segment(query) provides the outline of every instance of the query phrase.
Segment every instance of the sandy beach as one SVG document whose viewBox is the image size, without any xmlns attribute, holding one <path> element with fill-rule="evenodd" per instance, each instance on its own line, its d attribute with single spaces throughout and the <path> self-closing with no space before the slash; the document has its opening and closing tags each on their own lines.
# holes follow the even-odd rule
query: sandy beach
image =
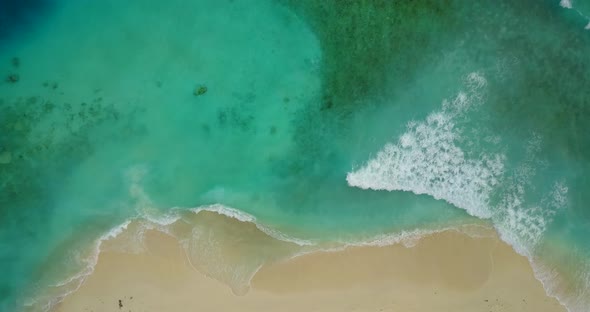
<svg viewBox="0 0 590 312">
<path fill-rule="evenodd" d="M 106 243 L 106 250 L 101 252 L 95 270 L 79 289 L 53 308 L 55 312 L 86 311 L 338 311 L 401 311 L 405 312 L 446 311 L 492 312 L 503 311 L 567 311 L 555 299 L 547 296 L 540 282 L 535 279 L 527 259 L 517 254 L 507 245 L 494 237 L 473 238 L 455 231 L 448 231 L 422 238 L 415 247 L 406 247 L 401 244 L 382 247 L 350 247 L 342 251 L 316 252 L 263 265 L 253 277 L 249 291 L 244 295 L 235 295 L 227 285 L 197 270 L 176 238 L 151 229 L 144 236 L 144 252 L 130 253 L 107 246 L 123 239 L 124 235 Z"/>
</svg>

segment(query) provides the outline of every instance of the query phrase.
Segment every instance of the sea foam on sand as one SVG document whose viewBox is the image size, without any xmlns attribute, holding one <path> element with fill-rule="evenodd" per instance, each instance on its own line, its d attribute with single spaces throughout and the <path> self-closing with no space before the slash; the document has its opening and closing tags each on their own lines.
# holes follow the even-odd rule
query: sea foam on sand
<svg viewBox="0 0 590 312">
<path fill-rule="evenodd" d="M 389 311 L 410 310 L 419 312 L 446 309 L 454 311 L 486 311 L 497 309 L 505 311 L 566 311 L 557 301 L 546 296 L 540 282 L 536 280 L 526 259 L 493 236 L 471 237 L 458 231 L 446 231 L 422 237 L 411 249 L 399 243 L 383 246 L 350 247 L 339 250 L 310 252 L 269 262 L 259 267 L 252 278 L 250 290 L 241 296 L 234 296 L 225 283 L 209 278 L 209 272 L 194 268 L 191 262 L 210 255 L 202 253 L 189 260 L 181 242 L 176 238 L 158 230 L 147 230 L 144 237 L 144 252 L 132 253 L 119 250 L 106 250 L 100 253 L 93 273 L 87 277 L 83 285 L 54 307 L 55 311 L 69 311 L 118 309 L 120 299 L 124 309 L 139 310 L 149 309 L 172 311 L 185 311 L 188 306 L 194 309 L 229 311 L 345 311 L 362 310 Z M 274 252 L 264 240 L 269 237 L 248 222 L 238 224 L 232 223 L 232 229 L 239 232 L 254 254 L 268 254 Z M 230 221 L 228 216 L 207 212 L 208 221 L 220 224 Z M 248 262 L 253 253 L 243 250 L 234 251 L 232 256 Z M 219 240 L 216 244 L 233 246 L 235 242 Z M 113 240 L 125 239 L 123 235 Z"/>
</svg>

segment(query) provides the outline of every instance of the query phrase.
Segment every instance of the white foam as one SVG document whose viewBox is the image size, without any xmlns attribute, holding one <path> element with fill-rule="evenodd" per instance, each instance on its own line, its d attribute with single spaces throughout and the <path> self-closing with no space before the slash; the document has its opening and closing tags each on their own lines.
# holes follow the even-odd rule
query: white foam
<svg viewBox="0 0 590 312">
<path fill-rule="evenodd" d="M 206 211 L 213 212 L 235 219 L 242 222 L 249 222 L 253 223 L 257 220 L 255 217 L 249 214 L 236 209 L 219 204 L 215 204 L 213 205 L 205 206 L 189 209 L 197 214 L 202 211 Z"/>
<path fill-rule="evenodd" d="M 561 0 L 560 2 L 560 6 L 565 7 L 563 8 L 571 9 L 573 8 L 572 1 L 570 0 Z"/>
<path fill-rule="evenodd" d="M 171 210 L 169 213 L 165 214 L 153 215 L 154 214 L 146 215 L 141 215 L 141 218 L 143 218 L 155 225 L 157 225 L 161 227 L 166 227 L 173 224 L 178 221 L 181 217 L 175 210 Z"/>
<path fill-rule="evenodd" d="M 408 248 L 416 246 L 419 241 L 424 238 L 436 234 L 455 229 L 449 228 L 441 228 L 443 229 L 431 230 L 425 230 L 417 229 L 409 231 L 403 231 L 399 233 L 387 234 L 381 234 L 368 239 L 368 240 L 353 242 L 343 243 L 344 245 L 353 247 L 358 246 L 371 246 L 382 247 L 400 244 Z"/>
<path fill-rule="evenodd" d="M 104 241 L 109 240 L 115 238 L 121 234 L 124 230 L 126 230 L 131 222 L 131 220 L 126 220 L 126 221 L 119 225 L 113 228 L 99 238 L 99 241 Z"/>
<path fill-rule="evenodd" d="M 451 231 L 461 233 L 473 238 L 486 238 L 495 237 L 495 232 L 492 227 L 482 224 L 457 224 L 438 228 L 426 229 L 417 228 L 412 230 L 403 230 L 399 232 L 389 233 L 376 235 L 365 239 L 355 240 L 339 241 L 339 244 L 343 247 L 358 247 L 369 246 L 382 247 L 401 244 L 409 248 L 416 246 L 421 239 L 437 234 Z"/>
<path fill-rule="evenodd" d="M 553 220 L 554 214 L 568 205 L 568 188 L 565 181 L 555 181 L 549 191 L 537 202 L 526 202 L 527 193 L 536 189 L 532 184 L 537 173 L 537 168 L 546 166 L 545 162 L 537 159 L 536 155 L 540 150 L 542 139 L 537 135 L 533 135 L 526 147 L 526 156 L 524 161 L 514 169 L 514 173 L 503 180 L 502 200 L 492 208 L 494 212 L 494 223 L 498 229 L 502 239 L 510 244 L 521 254 L 531 258 L 536 247 L 540 242 L 548 226 Z"/>
<path fill-rule="evenodd" d="M 290 236 L 285 234 L 280 231 L 264 225 L 257 221 L 256 217 L 252 215 L 236 209 L 219 204 L 215 204 L 213 205 L 198 207 L 190 209 L 192 211 L 197 214 L 202 211 L 208 211 L 217 213 L 237 220 L 243 222 L 248 222 L 254 224 L 258 229 L 271 237 L 275 238 L 275 239 L 295 244 L 301 246 L 311 246 L 316 244 L 309 240 L 301 239 Z"/>
<path fill-rule="evenodd" d="M 504 156 L 500 154 L 483 154 L 478 158 L 469 158 L 457 144 L 462 140 L 461 129 L 455 120 L 483 98 L 480 90 L 486 86 L 486 79 L 479 73 L 471 73 L 466 78 L 467 92 L 461 92 L 451 101 L 444 101 L 442 110 L 429 114 L 425 121 L 408 123 L 406 131 L 397 142 L 388 144 L 372 159 L 363 167 L 347 174 L 348 184 L 362 189 L 411 191 L 416 194 L 428 194 L 437 199 L 441 199 L 466 210 L 472 215 L 482 218 L 489 218 L 493 215 L 489 209 L 489 196 L 502 175 L 504 170 Z"/>
</svg>

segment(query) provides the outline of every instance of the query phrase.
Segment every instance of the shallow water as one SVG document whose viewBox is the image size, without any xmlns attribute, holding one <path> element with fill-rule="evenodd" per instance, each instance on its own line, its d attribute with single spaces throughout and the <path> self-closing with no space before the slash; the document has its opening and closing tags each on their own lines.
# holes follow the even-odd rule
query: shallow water
<svg viewBox="0 0 590 312">
<path fill-rule="evenodd" d="M 378 0 L 342 1 L 179 1 L 61 1 L 32 3 L 0 2 L 3 12 L 0 25 L 8 25 L 0 35 L 0 73 L 7 78 L 0 85 L 0 260 L 8 273 L 0 282 L 1 307 L 22 306 L 47 288 L 84 269 L 89 251 L 105 232 L 133 217 L 164 218 L 175 212 L 217 203 L 238 209 L 278 234 L 313 242 L 345 242 L 405 230 L 443 228 L 487 219 L 514 248 L 534 260 L 548 290 L 574 311 L 581 311 L 589 299 L 590 211 L 587 207 L 590 134 L 584 124 L 590 116 L 585 82 L 590 78 L 590 33 L 586 29 L 588 8 L 573 2 L 574 9 L 564 9 L 558 1 L 507 1 L 466 4 L 460 1 L 396 3 Z M 561 286 L 547 270 L 554 270 L 572 286 Z"/>
</svg>

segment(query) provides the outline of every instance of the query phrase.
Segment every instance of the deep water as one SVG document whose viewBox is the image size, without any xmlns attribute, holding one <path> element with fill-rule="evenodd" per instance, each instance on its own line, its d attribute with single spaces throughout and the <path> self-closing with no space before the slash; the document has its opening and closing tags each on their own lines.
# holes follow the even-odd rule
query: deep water
<svg viewBox="0 0 590 312">
<path fill-rule="evenodd" d="M 302 0 L 252 0 L 66 1 L 0 1 L 0 265 L 5 273 L 0 280 L 0 310 L 12 311 L 32 302 L 51 285 L 58 284 L 82 270 L 88 246 L 114 227 L 138 216 L 157 218 L 175 211 L 219 203 L 257 217 L 257 221 L 286 235 L 313 241 L 355 241 L 361 237 L 487 221 L 495 227 L 503 239 L 532 260 L 549 293 L 558 297 L 572 311 L 581 311 L 590 301 L 590 197 L 590 130 L 585 126 L 590 118 L 590 30 L 584 30 L 590 10 L 584 3 L 567 10 L 557 1 L 482 1 Z"/>
<path fill-rule="evenodd" d="M 38 26 L 37 22 L 44 19 L 43 18 L 51 12 L 52 4 L 52 0 L 0 0 L 0 46 L 3 46 L 12 39 L 17 37 L 26 36 L 27 33 L 34 30 Z"/>
</svg>

